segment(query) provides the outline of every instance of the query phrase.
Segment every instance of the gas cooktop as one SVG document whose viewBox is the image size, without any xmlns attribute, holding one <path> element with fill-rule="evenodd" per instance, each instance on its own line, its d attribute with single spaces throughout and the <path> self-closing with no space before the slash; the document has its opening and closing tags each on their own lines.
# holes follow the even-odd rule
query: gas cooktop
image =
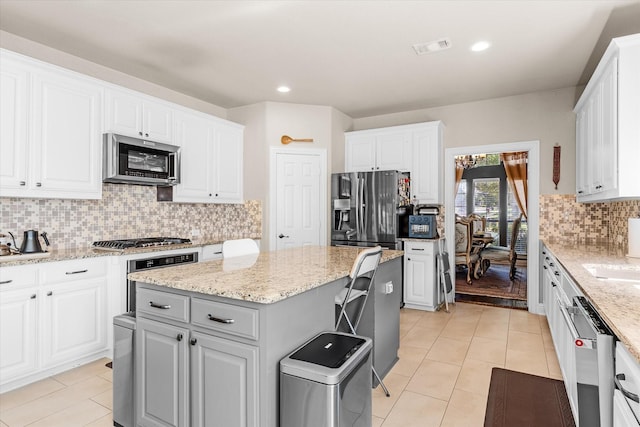
<svg viewBox="0 0 640 427">
<path fill-rule="evenodd" d="M 119 240 L 96 241 L 92 244 L 94 248 L 108 250 L 121 250 L 133 248 L 138 248 L 162 246 L 166 246 L 180 244 L 191 244 L 191 240 L 182 238 L 160 237 L 153 237 L 151 238 L 123 239 Z"/>
</svg>

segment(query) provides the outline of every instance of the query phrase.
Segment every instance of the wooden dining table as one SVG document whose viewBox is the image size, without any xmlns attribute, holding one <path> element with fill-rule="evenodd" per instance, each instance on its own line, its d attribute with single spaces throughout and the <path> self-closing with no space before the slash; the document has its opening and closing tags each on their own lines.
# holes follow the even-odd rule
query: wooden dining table
<svg viewBox="0 0 640 427">
<path fill-rule="evenodd" d="M 472 243 L 475 253 L 477 253 L 479 257 L 478 263 L 478 267 L 474 269 L 474 276 L 476 280 L 483 276 L 488 269 L 490 265 L 490 260 L 482 258 L 482 252 L 487 246 L 495 241 L 495 239 L 492 234 L 488 233 L 475 233 L 472 237 Z"/>
</svg>

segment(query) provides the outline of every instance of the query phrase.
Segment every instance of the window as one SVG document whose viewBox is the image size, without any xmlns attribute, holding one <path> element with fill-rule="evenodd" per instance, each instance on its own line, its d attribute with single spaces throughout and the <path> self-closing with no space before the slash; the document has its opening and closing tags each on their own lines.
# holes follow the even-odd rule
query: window
<svg viewBox="0 0 640 427">
<path fill-rule="evenodd" d="M 473 180 L 473 209 L 471 213 L 477 214 L 486 218 L 486 231 L 495 233 L 499 233 L 500 207 L 500 178 L 481 178 Z"/>
<path fill-rule="evenodd" d="M 467 197 L 467 181 L 463 179 L 459 185 L 458 192 L 455 198 L 455 214 L 462 216 L 467 216 L 467 205 L 466 201 Z"/>
</svg>

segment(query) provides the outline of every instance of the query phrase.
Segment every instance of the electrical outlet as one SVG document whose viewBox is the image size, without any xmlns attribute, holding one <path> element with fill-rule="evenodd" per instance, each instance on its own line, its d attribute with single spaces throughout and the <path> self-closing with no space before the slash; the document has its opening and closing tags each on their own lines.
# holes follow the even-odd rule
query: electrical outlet
<svg viewBox="0 0 640 427">
<path fill-rule="evenodd" d="M 393 293 L 393 282 L 390 281 L 390 282 L 385 283 L 385 294 L 389 294 Z"/>
<path fill-rule="evenodd" d="M 198 229 L 192 229 L 191 232 L 191 236 L 194 237 L 200 236 L 200 230 Z"/>
</svg>

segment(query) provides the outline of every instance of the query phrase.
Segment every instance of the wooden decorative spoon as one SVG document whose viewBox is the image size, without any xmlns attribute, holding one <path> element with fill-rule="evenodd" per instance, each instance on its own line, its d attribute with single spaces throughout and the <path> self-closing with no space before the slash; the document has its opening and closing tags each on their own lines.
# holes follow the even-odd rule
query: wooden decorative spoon
<svg viewBox="0 0 640 427">
<path fill-rule="evenodd" d="M 290 143 L 293 142 L 313 142 L 315 141 L 311 138 L 305 139 L 294 139 L 286 135 L 283 135 L 281 138 L 281 143 L 285 145 Z"/>
</svg>

